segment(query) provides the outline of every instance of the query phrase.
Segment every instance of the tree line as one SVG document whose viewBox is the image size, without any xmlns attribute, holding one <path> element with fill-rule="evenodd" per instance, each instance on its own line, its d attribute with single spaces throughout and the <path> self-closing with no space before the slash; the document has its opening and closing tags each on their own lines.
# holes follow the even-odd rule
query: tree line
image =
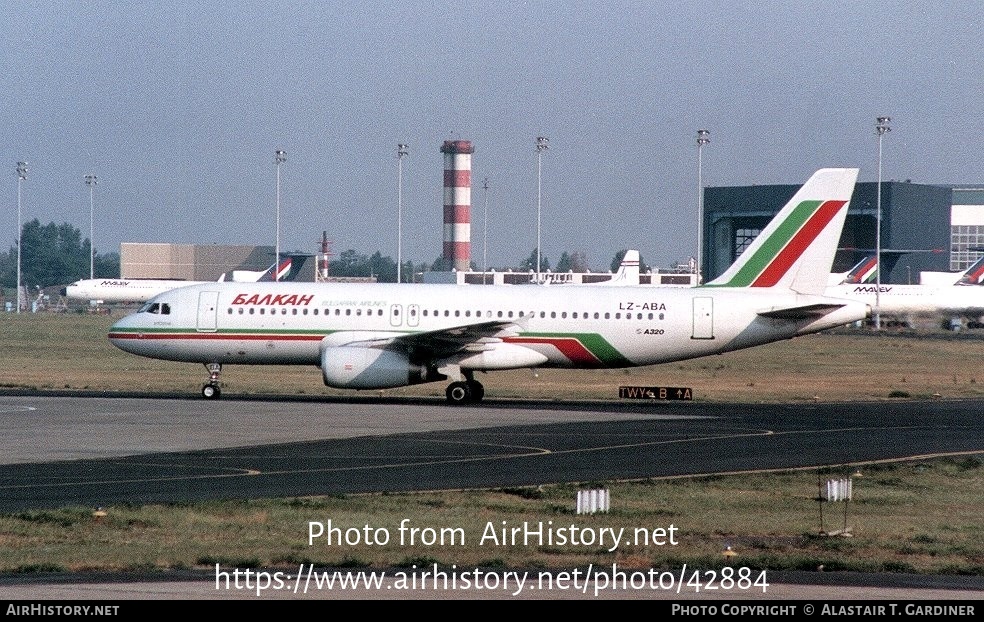
<svg viewBox="0 0 984 622">
<path fill-rule="evenodd" d="M 83 239 L 80 230 L 68 223 L 42 225 L 38 219 L 23 224 L 21 232 L 21 284 L 33 288 L 67 284 L 90 276 L 90 260 L 91 244 L 88 238 Z M 17 283 L 17 247 L 15 242 L 6 253 L 0 252 L 0 286 L 14 288 Z M 94 277 L 117 278 L 120 272 L 118 253 L 97 254 L 93 263 Z"/>
</svg>

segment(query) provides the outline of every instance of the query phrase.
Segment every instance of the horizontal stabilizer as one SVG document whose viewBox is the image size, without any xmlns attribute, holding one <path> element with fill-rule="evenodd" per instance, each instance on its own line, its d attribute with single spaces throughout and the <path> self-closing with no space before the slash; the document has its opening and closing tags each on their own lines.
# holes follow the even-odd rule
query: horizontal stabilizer
<svg viewBox="0 0 984 622">
<path fill-rule="evenodd" d="M 758 312 L 758 315 L 764 317 L 789 320 L 806 319 L 810 319 L 824 316 L 831 311 L 842 308 L 843 304 L 819 303 Z"/>
</svg>

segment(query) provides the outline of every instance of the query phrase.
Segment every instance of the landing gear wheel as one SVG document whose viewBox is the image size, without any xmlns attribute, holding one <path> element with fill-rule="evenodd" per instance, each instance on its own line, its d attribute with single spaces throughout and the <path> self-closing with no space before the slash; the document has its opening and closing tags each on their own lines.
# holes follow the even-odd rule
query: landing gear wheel
<svg viewBox="0 0 984 622">
<path fill-rule="evenodd" d="M 471 393 L 471 401 L 476 402 L 480 402 L 483 398 L 485 393 L 484 386 L 479 382 L 474 380 L 470 380 L 466 382 L 470 389 Z"/>
<path fill-rule="evenodd" d="M 446 388 L 446 395 L 448 402 L 454 405 L 461 405 L 471 402 L 473 399 L 472 389 L 467 382 L 453 382 Z"/>
<path fill-rule="evenodd" d="M 201 393 L 205 399 L 218 399 L 221 394 L 220 385 L 221 363 L 204 363 L 205 366 L 209 373 L 208 381 L 203 385 Z"/>
</svg>

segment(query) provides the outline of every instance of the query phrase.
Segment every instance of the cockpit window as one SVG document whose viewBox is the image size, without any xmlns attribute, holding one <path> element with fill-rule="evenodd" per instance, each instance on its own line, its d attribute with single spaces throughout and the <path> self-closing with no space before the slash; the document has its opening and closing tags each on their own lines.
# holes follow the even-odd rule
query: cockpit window
<svg viewBox="0 0 984 622">
<path fill-rule="evenodd" d="M 167 303 L 146 303 L 138 312 L 145 312 L 155 314 L 169 315 L 171 311 L 170 305 Z"/>
</svg>

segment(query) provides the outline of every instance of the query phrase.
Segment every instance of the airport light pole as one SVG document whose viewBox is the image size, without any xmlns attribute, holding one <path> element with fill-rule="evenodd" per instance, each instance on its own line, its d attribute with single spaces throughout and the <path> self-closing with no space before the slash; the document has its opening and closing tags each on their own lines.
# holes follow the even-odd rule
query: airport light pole
<svg viewBox="0 0 984 622">
<path fill-rule="evenodd" d="M 487 253 L 487 231 L 488 215 L 489 193 L 490 186 L 488 177 L 486 177 L 483 182 L 484 198 L 483 232 L 483 284 L 486 284 L 486 278 L 488 270 Z"/>
<path fill-rule="evenodd" d="M 541 275 L 541 219 L 542 185 L 541 181 L 542 175 L 542 153 L 548 149 L 549 138 L 542 136 L 537 136 L 535 147 L 537 155 L 537 215 L 536 266 L 536 279 L 538 284 L 542 282 Z"/>
<path fill-rule="evenodd" d="M 875 129 L 878 137 L 878 169 L 877 192 L 876 223 L 876 297 L 874 315 L 876 330 L 881 330 L 880 299 L 881 279 L 881 232 L 882 216 L 881 197 L 882 175 L 882 137 L 892 129 L 889 125 L 891 118 L 887 116 L 877 117 Z"/>
<path fill-rule="evenodd" d="M 90 174 L 84 176 L 84 182 L 89 187 L 90 195 L 90 254 L 90 279 L 94 279 L 94 258 L 95 254 L 94 241 L 94 188 L 97 184 L 97 176 Z"/>
<path fill-rule="evenodd" d="M 698 155 L 697 188 L 698 201 L 697 204 L 697 217 L 698 221 L 697 234 L 697 247 L 696 268 L 698 279 L 698 284 L 702 283 L 703 222 L 702 150 L 702 148 L 710 142 L 709 135 L 709 131 L 705 129 L 699 129 L 697 132 L 697 151 Z"/>
<path fill-rule="evenodd" d="M 397 283 L 402 283 L 402 170 L 404 157 L 409 155 L 409 145 L 402 143 L 398 145 L 397 155 L 398 161 L 398 228 L 397 275 Z"/>
<path fill-rule="evenodd" d="M 17 191 L 17 231 L 17 256 L 16 313 L 21 313 L 22 304 L 22 268 L 21 257 L 22 235 L 21 188 L 23 182 L 27 177 L 27 162 L 21 161 L 17 163 L 16 171 L 18 176 Z"/>
<path fill-rule="evenodd" d="M 275 251 L 274 280 L 279 282 L 280 252 L 280 192 L 281 166 L 286 160 L 286 152 L 280 148 L 275 151 L 276 177 L 276 242 Z"/>
</svg>

